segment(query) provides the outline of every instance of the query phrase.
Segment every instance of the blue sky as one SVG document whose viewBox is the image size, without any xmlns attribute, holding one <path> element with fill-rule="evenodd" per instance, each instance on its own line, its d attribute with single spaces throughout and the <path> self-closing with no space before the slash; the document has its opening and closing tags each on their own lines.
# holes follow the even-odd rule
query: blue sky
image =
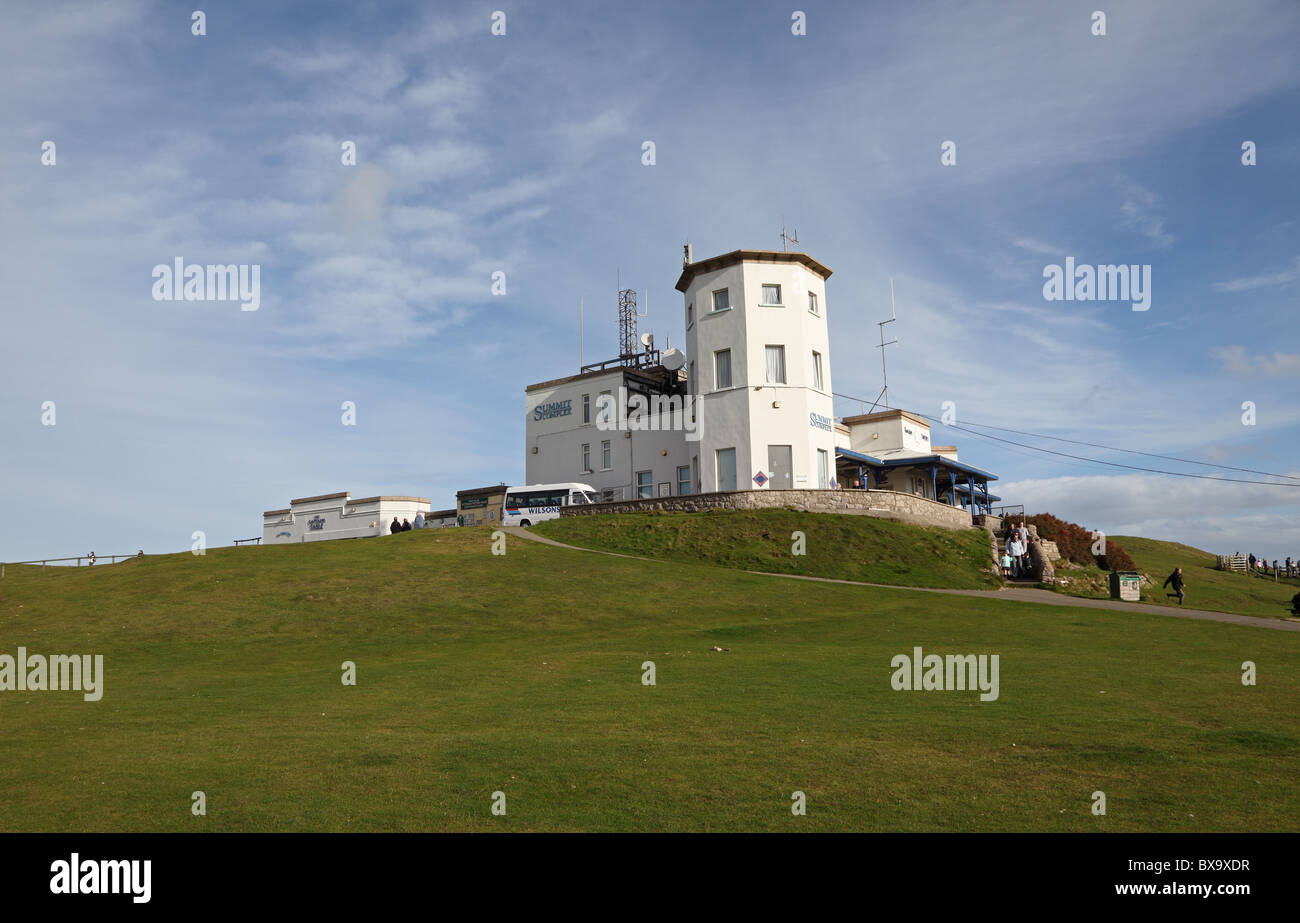
<svg viewBox="0 0 1300 923">
<path fill-rule="evenodd" d="M 205 4 L 207 35 L 192 36 L 190 3 L 6 3 L 0 17 L 0 269 L 7 284 L 0 354 L 0 558 L 186 549 L 196 529 L 214 546 L 260 533 L 260 512 L 321 492 L 418 494 L 450 507 L 456 490 L 523 476 L 523 386 L 577 371 L 579 296 L 586 301 L 586 361 L 616 353 L 615 276 L 639 291 L 658 341 L 683 342 L 677 276 L 686 239 L 700 258 L 738 248 L 779 248 L 781 222 L 798 229 L 801 247 L 834 270 L 827 291 L 835 391 L 873 399 L 880 387 L 876 334 L 895 278 L 901 343 L 890 351 L 891 403 L 938 416 L 945 400 L 966 420 L 1300 477 L 1300 286 L 1299 6 L 1293 3 L 841 3 Z M 1001 496 L 1115 534 L 1138 533 L 1217 550 L 1300 556 L 1300 489 L 1161 477 L 1071 462 L 936 426 L 934 440 L 958 444 L 963 459 L 998 473 Z M 180 256 L 193 263 L 259 263 L 262 307 L 251 313 L 230 302 L 154 302 L 151 268 Z M 1069 256 L 1088 264 L 1151 264 L 1151 310 L 1114 302 L 1045 302 L 1042 269 Z M 1211 474 L 1216 471 L 1028 439 L 1089 457 Z M 1108 34 L 1092 36 L 1090 13 L 1105 7 Z M 807 36 L 791 35 L 791 9 L 807 13 Z M 357 426 L 341 426 L 341 402 L 356 402 Z M 357 143 L 357 166 L 340 164 L 340 144 Z M 1240 164 L 1244 140 L 1256 142 L 1258 165 Z M 941 166 L 939 146 L 955 141 L 957 164 Z M 489 32 L 496 9 L 506 12 L 506 36 Z M 43 402 L 56 402 L 56 426 L 41 425 Z M 54 167 L 39 162 L 45 140 L 57 143 Z M 506 272 L 507 295 L 489 292 L 496 270 Z M 1256 402 L 1256 425 L 1242 425 L 1242 402 Z M 656 143 L 655 166 L 640 162 L 645 140 Z"/>
</svg>

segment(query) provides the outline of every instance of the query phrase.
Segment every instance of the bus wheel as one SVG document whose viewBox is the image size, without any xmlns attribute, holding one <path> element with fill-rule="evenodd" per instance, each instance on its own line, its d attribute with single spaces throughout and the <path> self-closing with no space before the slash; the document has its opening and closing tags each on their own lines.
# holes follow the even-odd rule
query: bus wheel
<svg viewBox="0 0 1300 923">
<path fill-rule="evenodd" d="M 531 525 L 530 521 L 526 519 L 520 521 L 520 527 L 527 527 Z"/>
</svg>

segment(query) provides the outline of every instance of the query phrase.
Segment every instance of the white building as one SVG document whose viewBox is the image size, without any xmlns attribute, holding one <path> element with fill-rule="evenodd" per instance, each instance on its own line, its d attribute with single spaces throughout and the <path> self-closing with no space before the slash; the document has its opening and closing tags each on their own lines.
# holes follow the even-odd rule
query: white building
<svg viewBox="0 0 1300 923">
<path fill-rule="evenodd" d="M 604 499 L 615 500 L 695 493 L 684 427 L 692 424 L 683 417 L 686 389 L 683 373 L 656 365 L 622 366 L 616 360 L 590 367 L 576 375 L 531 385 L 526 390 L 526 484 L 576 482 L 591 484 Z M 660 412 L 633 416 L 629 426 L 616 405 L 622 395 L 631 400 L 638 394 L 653 408 L 658 404 Z"/>
<path fill-rule="evenodd" d="M 431 506 L 430 499 L 404 496 L 377 496 L 353 500 L 347 491 L 292 500 L 289 508 L 263 512 L 263 544 L 278 544 L 387 535 L 392 519 L 414 521 L 417 513 L 422 512 L 428 517 Z"/>
<path fill-rule="evenodd" d="M 698 262 L 692 260 L 689 248 L 676 288 L 683 293 L 686 355 L 653 351 L 584 367 L 579 374 L 526 387 L 526 483 L 589 482 L 607 501 L 755 489 L 828 489 L 855 486 L 907 491 L 954 504 L 989 509 L 988 482 L 996 476 L 958 461 L 955 446 L 930 446 L 929 423 L 919 415 L 898 410 L 834 419 L 825 282 L 832 271 L 805 253 L 741 249 Z"/>
<path fill-rule="evenodd" d="M 766 487 L 830 488 L 835 477 L 833 416 L 824 282 L 831 271 L 804 253 L 740 250 L 700 262 L 686 262 L 676 287 L 682 292 L 687 345 L 685 357 L 672 361 L 670 354 L 648 353 L 585 367 L 579 374 L 526 387 L 526 483 L 577 481 L 589 483 L 607 499 L 628 499 Z"/>
<path fill-rule="evenodd" d="M 835 480 L 834 427 L 825 284 L 832 271 L 804 253 L 740 250 L 684 266 L 675 288 L 684 293 L 688 385 L 699 406 L 702 423 L 699 443 L 691 449 L 691 464 L 697 491 L 703 492 L 761 488 L 832 488 Z"/>
</svg>

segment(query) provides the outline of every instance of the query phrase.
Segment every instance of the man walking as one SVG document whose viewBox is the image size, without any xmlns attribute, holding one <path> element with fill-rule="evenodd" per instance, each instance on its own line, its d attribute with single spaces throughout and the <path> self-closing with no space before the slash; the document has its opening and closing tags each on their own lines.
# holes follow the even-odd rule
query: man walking
<svg viewBox="0 0 1300 923">
<path fill-rule="evenodd" d="M 1181 567 L 1177 567 L 1173 573 L 1168 577 L 1161 588 L 1172 585 L 1175 592 L 1166 594 L 1170 599 L 1176 595 L 1181 607 L 1184 600 L 1184 585 Z"/>
</svg>

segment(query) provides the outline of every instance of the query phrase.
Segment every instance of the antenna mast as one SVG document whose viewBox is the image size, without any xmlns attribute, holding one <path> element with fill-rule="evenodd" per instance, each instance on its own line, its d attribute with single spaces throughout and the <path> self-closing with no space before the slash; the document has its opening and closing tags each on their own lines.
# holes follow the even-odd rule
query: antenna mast
<svg viewBox="0 0 1300 923">
<path fill-rule="evenodd" d="M 620 352 L 619 357 L 623 365 L 635 365 L 638 351 L 636 294 L 633 289 L 621 289 L 621 274 L 619 280 L 618 300 L 620 339 Z"/>
<path fill-rule="evenodd" d="M 792 229 L 788 235 L 785 227 L 783 217 L 782 219 L 782 231 L 780 236 L 783 242 L 783 253 L 787 250 L 787 243 L 798 244 L 797 233 L 797 229 Z"/>
<path fill-rule="evenodd" d="M 886 342 L 884 338 L 885 325 L 896 322 L 896 315 L 894 303 L 894 286 L 892 276 L 890 280 L 891 298 L 891 318 L 877 323 L 880 330 L 880 342 L 875 348 L 881 349 L 883 388 L 870 410 L 874 411 L 876 406 L 883 401 L 885 409 L 889 409 L 886 357 L 886 346 L 898 344 L 900 340 L 896 337 Z"/>
</svg>

